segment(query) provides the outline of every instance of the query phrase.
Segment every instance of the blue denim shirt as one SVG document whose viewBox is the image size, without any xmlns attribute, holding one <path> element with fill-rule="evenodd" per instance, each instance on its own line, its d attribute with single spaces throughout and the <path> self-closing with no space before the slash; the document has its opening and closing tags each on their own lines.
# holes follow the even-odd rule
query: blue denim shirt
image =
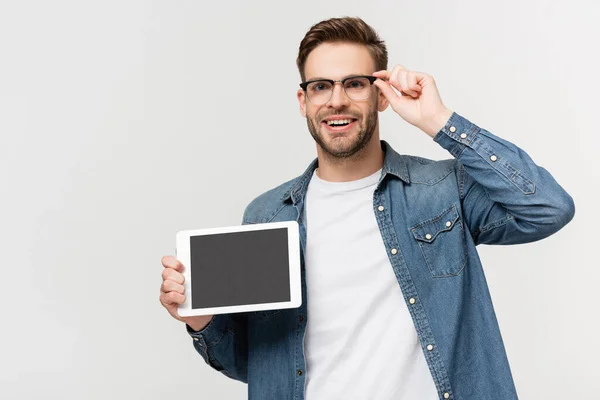
<svg viewBox="0 0 600 400">
<path fill-rule="evenodd" d="M 406 303 L 397 307 L 408 307 L 440 399 L 474 400 L 489 399 L 501 400 L 518 399 L 486 280 L 476 248 L 480 244 L 505 245 L 537 241 L 557 232 L 574 217 L 574 202 L 545 168 L 536 165 L 525 151 L 479 127 L 454 112 L 433 140 L 451 153 L 452 159 L 436 161 L 397 153 L 386 141 L 380 141 L 385 154 L 382 173 L 373 195 L 373 210 L 394 272 Z M 249 204 L 244 213 L 243 224 L 295 220 L 299 223 L 301 247 L 302 304 L 300 308 L 218 315 L 201 331 L 195 332 L 187 325 L 195 348 L 209 365 L 231 378 L 247 383 L 249 399 L 304 399 L 306 368 L 303 343 L 308 316 L 304 256 L 306 234 L 303 207 L 308 184 L 318 163 L 316 158 L 302 175 L 259 196 Z"/>
</svg>

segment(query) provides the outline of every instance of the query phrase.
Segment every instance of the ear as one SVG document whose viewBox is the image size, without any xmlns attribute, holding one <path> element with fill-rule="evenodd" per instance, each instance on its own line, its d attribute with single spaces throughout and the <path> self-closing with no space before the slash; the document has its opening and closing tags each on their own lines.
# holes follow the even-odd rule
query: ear
<svg viewBox="0 0 600 400">
<path fill-rule="evenodd" d="M 306 94 L 303 89 L 299 89 L 297 93 L 297 97 L 299 102 L 300 110 L 301 115 L 306 118 Z"/>
<path fill-rule="evenodd" d="M 377 97 L 377 101 L 378 103 L 377 108 L 379 112 L 383 112 L 388 107 L 389 103 L 389 101 L 385 96 L 380 89 L 376 87 Z"/>
</svg>

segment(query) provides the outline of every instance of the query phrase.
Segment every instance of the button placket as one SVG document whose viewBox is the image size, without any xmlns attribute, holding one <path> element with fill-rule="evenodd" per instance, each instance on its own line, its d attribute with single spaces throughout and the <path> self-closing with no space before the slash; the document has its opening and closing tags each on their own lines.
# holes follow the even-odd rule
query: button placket
<svg viewBox="0 0 600 400">
<path fill-rule="evenodd" d="M 426 343 L 433 342 L 431 328 L 422 308 L 415 297 L 411 297 L 407 300 L 411 306 L 411 314 L 417 315 L 416 318 L 421 320 L 420 324 L 416 324 L 414 315 L 412 317 L 416 327 L 419 340 Z M 402 257 L 395 257 L 391 259 L 395 273 L 402 290 L 406 290 L 410 293 L 416 293 L 415 288 Z M 392 254 L 399 254 L 399 250 L 394 246 L 398 240 L 394 233 L 393 229 L 383 229 L 392 223 L 388 214 L 381 213 L 376 213 L 376 217 L 379 227 L 382 232 L 386 231 L 391 232 L 391 236 L 387 237 L 384 236 L 385 245 Z M 438 375 L 441 374 L 446 375 L 445 369 L 439 366 L 439 354 L 430 343 L 427 347 L 426 359 L 429 367 L 434 369 Z M 380 212 L 385 211 L 380 194 L 376 191 L 373 199 L 374 205 L 378 205 L 377 208 Z M 435 382 L 445 389 L 449 386 L 448 377 L 442 378 L 440 375 L 439 380 L 434 377 Z M 429 241 L 433 237 L 431 233 L 427 233 L 425 236 Z M 452 127 L 453 128 L 456 132 L 456 127 Z M 451 221 L 446 221 L 452 223 Z"/>
</svg>

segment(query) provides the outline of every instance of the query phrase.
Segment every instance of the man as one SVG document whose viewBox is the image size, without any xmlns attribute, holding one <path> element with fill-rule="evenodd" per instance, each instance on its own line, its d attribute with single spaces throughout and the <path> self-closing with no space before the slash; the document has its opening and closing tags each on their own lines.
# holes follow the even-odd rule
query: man
<svg viewBox="0 0 600 400">
<path fill-rule="evenodd" d="M 173 317 L 185 322 L 196 349 L 208 364 L 228 377 L 248 383 L 249 399 L 402 399 L 406 400 L 459 399 L 517 399 L 517 395 L 482 267 L 475 247 L 479 244 L 513 244 L 537 241 L 555 233 L 574 217 L 574 202 L 545 169 L 536 165 L 525 151 L 483 129 L 449 109 L 442 102 L 432 76 L 397 66 L 387 71 L 387 50 L 372 28 L 356 17 L 325 20 L 313 26 L 301 42 L 297 63 L 303 81 L 297 95 L 301 110 L 317 148 L 317 157 L 300 176 L 257 197 L 244 211 L 243 224 L 298 220 L 301 234 L 303 303 L 301 308 L 187 318 L 178 317 L 176 307 L 185 300 L 181 262 L 165 256 L 161 301 Z M 379 136 L 378 114 L 389 106 L 403 119 L 417 127 L 450 152 L 452 159 L 437 161 L 399 154 Z"/>
</svg>

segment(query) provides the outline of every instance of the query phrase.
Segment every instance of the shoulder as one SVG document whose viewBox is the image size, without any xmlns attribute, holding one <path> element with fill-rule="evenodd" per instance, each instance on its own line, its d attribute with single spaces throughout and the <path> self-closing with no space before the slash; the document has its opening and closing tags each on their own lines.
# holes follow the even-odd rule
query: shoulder
<svg viewBox="0 0 600 400">
<path fill-rule="evenodd" d="M 276 215 L 285 205 L 285 200 L 291 189 L 300 177 L 295 178 L 287 181 L 255 197 L 247 206 L 244 212 L 243 223 L 251 223 L 266 222 Z"/>
<path fill-rule="evenodd" d="M 411 183 L 431 185 L 436 184 L 450 175 L 459 171 L 460 163 L 455 159 L 434 160 L 422 157 L 411 155 L 403 155 L 409 174 Z"/>
</svg>

